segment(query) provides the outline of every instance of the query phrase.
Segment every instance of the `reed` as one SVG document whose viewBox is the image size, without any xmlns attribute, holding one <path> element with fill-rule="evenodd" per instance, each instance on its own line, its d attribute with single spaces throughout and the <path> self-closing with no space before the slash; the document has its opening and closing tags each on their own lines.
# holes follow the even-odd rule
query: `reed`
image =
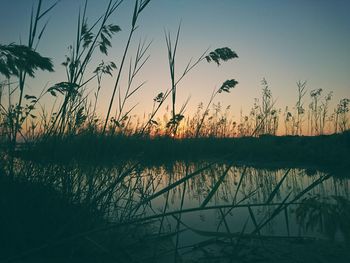
<svg viewBox="0 0 350 263">
<path fill-rule="evenodd" d="M 239 57 L 228 47 L 206 50 L 194 60 L 190 60 L 184 69 L 178 69 L 177 56 L 179 49 L 181 25 L 172 39 L 170 32 L 165 32 L 171 86 L 155 95 L 151 112 L 141 121 L 133 119 L 132 112 L 136 105 L 129 106 L 130 98 L 142 92 L 145 82 L 135 84 L 137 75 L 147 64 L 151 42 L 140 40 L 132 57 L 132 44 L 143 11 L 149 6 L 151 0 L 136 0 L 130 22 L 130 29 L 120 62 L 101 62 L 94 66 L 94 55 L 108 55 L 114 37 L 122 28 L 109 22 L 124 0 L 109 0 L 104 12 L 94 20 L 87 19 L 88 0 L 78 14 L 76 37 L 62 66 L 66 69 L 66 79 L 42 90 L 37 96 L 27 94 L 26 83 L 28 77 L 37 77 L 37 70 L 54 71 L 51 59 L 40 54 L 37 47 L 48 25 L 42 20 L 57 7 L 58 1 L 44 9 L 42 0 L 38 0 L 37 8 L 31 15 L 28 45 L 0 44 L 0 85 L 0 200 L 0 209 L 4 212 L 1 218 L 1 262 L 48 259 L 53 255 L 65 262 L 70 254 L 72 262 L 86 262 L 91 256 L 94 261 L 132 261 L 134 256 L 129 249 L 145 244 L 144 240 L 153 240 L 152 256 L 142 258 L 151 261 L 159 255 L 154 248 L 159 240 L 175 240 L 167 253 L 173 253 L 175 263 L 181 261 L 181 236 L 184 231 L 191 232 L 210 239 L 191 246 L 194 250 L 221 240 L 234 255 L 241 252 L 246 240 L 293 239 L 290 226 L 290 208 L 301 205 L 297 211 L 298 220 L 303 224 L 316 225 L 312 218 L 315 207 L 347 210 L 349 205 L 347 200 L 335 196 L 336 206 L 313 197 L 306 198 L 330 178 L 329 174 L 311 177 L 311 184 L 282 193 L 285 185 L 294 181 L 293 167 L 304 166 L 318 167 L 335 173 L 339 168 L 348 169 L 349 141 L 349 99 L 343 98 L 336 107 L 331 121 L 331 92 L 322 98 L 322 89 L 315 89 L 310 92 L 308 116 L 309 134 L 323 136 L 304 136 L 306 116 L 305 104 L 306 82 L 297 82 L 297 101 L 292 111 L 286 109 L 284 120 L 286 134 L 299 136 L 275 136 L 280 126 L 281 113 L 266 78 L 262 80 L 261 99 L 256 99 L 248 115 L 241 113 L 239 122 L 231 116 L 229 105 L 225 107 L 217 99 L 223 94 L 229 93 L 239 82 L 230 78 L 213 91 L 206 104 L 201 104 L 194 116 L 185 116 L 189 98 L 180 104 L 178 98 L 178 89 L 186 77 L 203 62 L 219 64 Z M 185 222 L 186 216 L 210 211 L 215 212 L 218 218 L 215 231 L 199 229 Z M 116 70 L 115 79 L 105 119 L 98 117 L 98 106 L 104 77 L 113 77 Z M 280 177 L 254 175 L 247 162 L 269 166 L 278 164 L 286 167 Z M 283 213 L 286 224 L 286 236 L 270 236 L 263 233 L 267 226 Z M 245 210 L 247 217 L 240 231 L 233 230 L 229 220 L 239 209 Z M 188 192 L 198 190 L 198 206 L 188 207 Z M 40 103 L 45 95 L 51 95 L 55 101 L 48 110 Z M 160 113 L 169 100 L 170 107 L 161 120 Z M 328 126 L 334 129 L 335 135 L 326 135 Z M 179 202 L 174 205 L 174 195 L 179 195 Z M 333 214 L 343 218 L 348 215 L 337 212 Z M 346 230 L 347 224 L 340 222 L 339 227 Z M 234 167 L 237 162 L 244 163 L 243 167 Z M 160 211 L 154 205 L 161 200 Z M 96 69 L 89 75 L 88 68 L 92 67 Z M 224 204 L 217 202 L 220 198 L 228 202 Z M 87 90 L 96 83 L 93 92 Z M 171 171 L 164 177 L 161 171 Z M 122 79 L 126 79 L 126 86 L 121 85 Z M 234 173 L 235 179 L 227 185 Z M 161 163 L 159 170 L 152 169 Z M 264 210 L 262 216 L 256 209 Z M 342 177 L 348 176 L 341 169 Z"/>
</svg>

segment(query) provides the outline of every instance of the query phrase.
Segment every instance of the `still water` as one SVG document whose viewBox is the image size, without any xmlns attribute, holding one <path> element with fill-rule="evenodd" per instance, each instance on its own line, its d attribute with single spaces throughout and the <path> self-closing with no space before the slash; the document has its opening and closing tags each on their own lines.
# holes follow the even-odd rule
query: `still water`
<svg viewBox="0 0 350 263">
<path fill-rule="evenodd" d="M 183 213 L 165 218 L 161 228 L 171 231 L 186 229 L 180 236 L 181 243 L 185 246 L 202 240 L 209 237 L 220 236 L 254 235 L 281 237 L 279 236 L 294 237 L 298 236 L 337 239 L 341 240 L 348 238 L 346 229 L 350 230 L 349 215 L 350 207 L 349 179 L 337 179 L 330 174 L 311 169 L 259 169 L 247 166 L 236 166 L 232 164 L 214 164 L 209 168 L 153 200 L 151 213 L 163 213 L 171 211 L 184 211 Z M 141 173 L 157 179 L 158 188 L 162 189 L 200 169 L 206 164 L 187 164 L 179 162 L 169 166 L 163 166 L 144 169 Z M 203 208 L 198 211 L 191 211 L 191 208 Z"/>
<path fill-rule="evenodd" d="M 214 237 L 232 238 L 243 237 L 308 237 L 337 240 L 349 240 L 350 228 L 350 198 L 349 185 L 350 181 L 347 177 L 319 171 L 313 169 L 293 168 L 266 169 L 224 162 L 198 162 L 194 163 L 178 162 L 168 164 L 144 166 L 137 163 L 129 162 L 123 164 L 104 166 L 74 164 L 70 165 L 50 165 L 26 164 L 25 172 L 34 175 L 32 179 L 53 185 L 76 202 L 93 202 L 101 208 L 109 220 L 115 222 L 124 222 L 151 217 L 154 234 L 175 233 L 177 246 L 186 247 Z"/>
</svg>

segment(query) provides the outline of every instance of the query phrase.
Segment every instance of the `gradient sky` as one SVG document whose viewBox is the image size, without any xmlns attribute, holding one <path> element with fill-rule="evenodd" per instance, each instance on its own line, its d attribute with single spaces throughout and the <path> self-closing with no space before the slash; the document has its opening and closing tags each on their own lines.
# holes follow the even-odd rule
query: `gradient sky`
<svg viewBox="0 0 350 263">
<path fill-rule="evenodd" d="M 325 92 L 334 91 L 333 106 L 341 98 L 350 96 L 350 1 L 346 0 L 240 0 L 151 0 L 150 4 L 142 14 L 139 21 L 140 26 L 135 35 L 132 47 L 134 48 L 140 38 L 146 38 L 153 41 L 150 51 L 151 58 L 136 83 L 147 80 L 146 86 L 128 105 L 140 102 L 134 113 L 151 112 L 152 99 L 160 92 L 170 87 L 164 29 L 170 30 L 174 35 L 181 20 L 182 27 L 178 52 L 177 74 L 181 73 L 188 60 L 192 57 L 197 58 L 206 48 L 229 47 L 239 54 L 239 59 L 233 60 L 218 67 L 214 64 L 203 63 L 190 74 L 178 88 L 178 106 L 191 95 L 187 113 L 191 111 L 200 101 L 207 102 L 214 87 L 218 87 L 227 79 L 235 78 L 240 84 L 229 94 L 220 94 L 217 100 L 222 102 L 224 106 L 231 105 L 234 115 L 238 117 L 241 107 L 247 114 L 256 97 L 260 97 L 261 91 L 260 83 L 263 77 L 267 79 L 278 107 L 284 110 L 285 106 L 294 106 L 296 99 L 296 81 L 301 80 L 308 80 L 308 90 L 323 88 Z M 52 85 L 57 82 L 64 81 L 63 68 L 60 64 L 64 59 L 68 47 L 74 40 L 79 7 L 83 5 L 82 0 L 62 0 L 50 14 L 50 20 L 38 50 L 43 55 L 53 58 L 56 73 L 37 73 L 38 78 L 29 82 L 30 94 L 38 94 L 45 84 Z M 0 43 L 7 44 L 12 42 L 27 41 L 31 6 L 36 4 L 36 0 L 0 0 Z M 97 55 L 92 64 L 97 65 L 101 60 L 114 61 L 119 65 L 121 57 L 121 52 L 131 25 L 134 0 L 126 0 L 110 21 L 121 26 L 122 32 L 114 37 L 113 46 L 108 57 Z M 106 111 L 108 100 L 112 92 L 114 80 L 109 77 L 104 83 L 99 109 L 101 116 Z M 90 0 L 88 8 L 89 21 L 93 21 L 106 7 L 107 0 Z M 44 5 L 49 6 L 53 1 L 44 1 Z"/>
</svg>

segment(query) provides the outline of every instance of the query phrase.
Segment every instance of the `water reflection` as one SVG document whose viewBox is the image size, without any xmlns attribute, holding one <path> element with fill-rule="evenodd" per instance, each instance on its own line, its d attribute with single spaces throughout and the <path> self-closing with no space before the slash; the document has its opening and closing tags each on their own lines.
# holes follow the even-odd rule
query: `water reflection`
<svg viewBox="0 0 350 263">
<path fill-rule="evenodd" d="M 128 222 L 150 222 L 151 235 L 159 236 L 166 234 L 172 239 L 172 249 L 177 251 L 202 244 L 211 240 L 221 240 L 232 244 L 235 239 L 235 246 L 243 239 L 255 240 L 265 238 L 302 237 L 325 238 L 350 241 L 350 205 L 349 180 L 338 178 L 319 171 L 310 171 L 303 169 L 259 169 L 248 166 L 238 166 L 233 163 L 212 163 L 204 162 L 190 163 L 182 162 L 146 167 L 134 161 L 111 166 L 65 165 L 43 165 L 19 161 L 17 167 L 17 176 L 25 176 L 35 182 L 53 186 L 67 197 L 74 203 L 88 204 L 104 214 L 108 220 L 120 225 L 128 225 Z"/>
<path fill-rule="evenodd" d="M 184 210 L 185 213 L 195 207 L 200 207 L 204 208 L 203 203 L 216 187 L 215 192 L 205 206 L 213 209 L 195 211 L 181 215 L 182 226 L 191 230 L 193 236 L 200 234 L 209 236 L 210 231 L 217 234 L 222 232 L 239 233 L 244 229 L 246 234 L 251 233 L 269 236 L 299 236 L 328 237 L 323 228 L 309 227 L 304 226 L 308 224 L 307 213 L 301 213 L 301 207 L 305 207 L 306 202 L 315 196 L 328 197 L 335 196 L 344 200 L 349 200 L 349 180 L 335 178 L 317 171 L 311 176 L 306 173 L 305 169 L 280 169 L 272 170 L 233 166 L 231 167 L 227 164 L 216 164 L 197 176 L 192 178 L 181 185 L 154 200 L 152 206 L 160 212 Z M 194 164 L 176 163 L 170 167 L 147 168 L 141 173 L 151 175 L 151 177 L 158 177 L 159 187 L 164 188 L 199 169 L 203 164 Z M 176 219 L 169 217 L 167 223 L 167 231 L 177 226 Z M 187 234 L 184 243 L 189 243 L 191 239 Z M 340 217 L 350 219 L 348 214 L 343 213 Z M 299 211 L 296 216 L 295 210 Z M 221 180 L 221 185 L 217 185 Z"/>
</svg>

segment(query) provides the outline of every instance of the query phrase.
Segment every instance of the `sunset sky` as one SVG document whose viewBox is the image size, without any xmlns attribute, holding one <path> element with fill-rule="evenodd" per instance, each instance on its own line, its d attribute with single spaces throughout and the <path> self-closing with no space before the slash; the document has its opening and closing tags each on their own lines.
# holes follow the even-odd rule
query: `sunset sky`
<svg viewBox="0 0 350 263">
<path fill-rule="evenodd" d="M 261 80 L 265 77 L 270 85 L 273 95 L 277 100 L 277 106 L 283 110 L 287 105 L 292 107 L 296 100 L 296 83 L 299 79 L 308 81 L 308 94 L 313 89 L 323 88 L 325 96 L 330 90 L 334 92 L 333 105 L 339 102 L 339 98 L 350 97 L 350 1 L 346 0 L 265 0 L 152 0 L 140 17 L 139 24 L 129 55 L 133 55 L 139 38 L 153 41 L 150 51 L 151 58 L 141 73 L 135 84 L 147 81 L 145 87 L 129 103 L 130 108 L 134 103 L 139 103 L 134 113 L 143 114 L 151 111 L 152 99 L 160 92 L 170 87 L 170 82 L 164 30 L 168 30 L 175 35 L 178 26 L 181 21 L 181 30 L 178 50 L 177 75 L 181 74 L 189 59 L 198 57 L 207 48 L 229 47 L 237 53 L 239 58 L 218 66 L 204 62 L 191 73 L 178 87 L 178 108 L 191 95 L 187 113 L 191 113 L 200 101 L 207 102 L 213 89 L 218 87 L 227 79 L 236 79 L 240 84 L 229 94 L 220 94 L 217 99 L 225 106 L 231 105 L 233 114 L 238 118 L 241 107 L 247 114 L 254 101 L 261 93 Z M 55 66 L 56 73 L 37 73 L 38 78 L 29 82 L 29 94 L 38 94 L 46 84 L 51 85 L 65 80 L 64 69 L 60 64 L 64 59 L 69 45 L 74 43 L 79 9 L 85 1 L 77 0 L 62 0 L 50 14 L 49 24 L 38 49 L 41 54 L 52 58 Z M 31 7 L 38 1 L 30 0 L 0 0 L 0 28 L 1 44 L 27 42 Z M 102 60 L 115 62 L 119 66 L 121 56 L 131 24 L 134 0 L 125 0 L 110 21 L 120 26 L 123 31 L 115 35 L 108 57 L 96 53 L 92 64 L 96 65 Z M 98 107 L 102 117 L 105 113 L 114 84 L 114 78 L 106 78 Z M 89 0 L 88 17 L 90 22 L 103 13 L 108 0 Z M 46 8 L 55 1 L 48 0 L 43 2 Z M 51 99 L 49 95 L 45 99 L 48 104 Z"/>
</svg>

